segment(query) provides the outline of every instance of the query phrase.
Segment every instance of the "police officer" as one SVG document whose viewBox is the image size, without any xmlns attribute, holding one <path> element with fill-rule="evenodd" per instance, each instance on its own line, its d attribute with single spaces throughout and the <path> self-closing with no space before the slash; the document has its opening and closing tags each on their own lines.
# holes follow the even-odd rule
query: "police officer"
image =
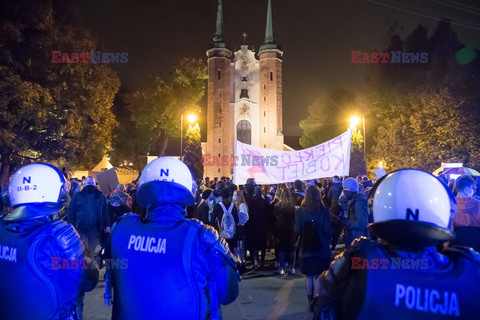
<svg viewBox="0 0 480 320">
<path fill-rule="evenodd" d="M 356 239 L 350 248 L 335 258 L 328 270 L 321 275 L 321 293 L 317 297 L 315 319 L 478 319 L 480 314 L 480 305 L 477 300 L 480 295 L 480 263 L 478 253 L 472 249 L 464 247 L 445 248 L 440 254 L 436 248 L 441 248 L 445 242 L 452 240 L 454 236 L 449 228 L 452 217 L 456 210 L 455 200 L 448 188 L 433 175 L 419 170 L 405 169 L 392 172 L 378 181 L 370 194 L 369 203 L 373 213 L 374 223 L 368 227 L 383 242 L 374 242 L 365 238 Z"/>
<path fill-rule="evenodd" d="M 0 319 L 81 319 L 82 296 L 84 292 L 93 290 L 98 281 L 98 270 L 91 265 L 91 259 L 84 255 L 84 248 L 78 234 L 73 227 L 61 220 L 52 220 L 51 217 L 60 211 L 64 206 L 61 200 L 66 190 L 65 178 L 57 168 L 47 164 L 32 164 L 23 167 L 14 173 L 9 186 L 10 203 L 14 210 L 0 220 Z"/>
<path fill-rule="evenodd" d="M 121 259 L 127 263 L 128 268 L 112 268 L 107 271 L 107 280 L 113 284 L 114 294 L 112 319 L 220 319 L 219 304 L 228 304 L 234 301 L 238 295 L 238 284 L 239 278 L 234 260 L 226 244 L 211 227 L 207 227 L 198 221 L 185 219 L 185 208 L 194 203 L 194 196 L 192 176 L 186 165 L 179 160 L 169 157 L 161 157 L 149 163 L 140 176 L 137 197 L 139 204 L 147 209 L 145 222 L 137 214 L 128 214 L 120 218 L 114 227 L 104 256 L 114 262 Z M 109 296 L 107 284 L 106 302 L 108 305 Z"/>
</svg>

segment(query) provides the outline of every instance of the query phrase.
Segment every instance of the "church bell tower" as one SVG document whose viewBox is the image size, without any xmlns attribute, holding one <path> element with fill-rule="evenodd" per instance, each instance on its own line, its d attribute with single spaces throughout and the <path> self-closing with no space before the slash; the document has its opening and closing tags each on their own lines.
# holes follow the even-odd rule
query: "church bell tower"
<svg viewBox="0 0 480 320">
<path fill-rule="evenodd" d="M 212 43 L 206 53 L 208 61 L 207 126 L 207 142 L 202 145 L 204 156 L 204 175 L 211 178 L 224 176 L 228 177 L 232 176 L 235 150 L 235 140 L 258 147 L 271 149 L 284 150 L 282 127 L 282 60 L 283 52 L 277 44 L 274 34 L 271 0 L 268 1 L 265 40 L 257 55 L 245 42 L 239 51 L 231 52 L 225 44 L 224 35 L 223 4 L 222 0 L 218 0 L 218 4 L 215 35 Z M 246 37 L 244 32 L 244 43 Z"/>
<path fill-rule="evenodd" d="M 232 124 L 233 122 L 233 113 L 230 107 L 230 69 L 232 53 L 226 46 L 224 39 L 223 6 L 222 0 L 218 0 L 216 27 L 216 32 L 211 47 L 207 50 L 208 64 L 207 113 L 207 141 L 205 153 L 207 157 L 205 164 L 210 164 L 204 167 L 205 176 L 216 177 L 227 176 L 231 176 L 230 161 L 225 162 L 225 156 L 228 157 L 234 153 L 234 140 Z"/>
<path fill-rule="evenodd" d="M 274 32 L 272 14 L 271 0 L 268 3 L 265 37 L 264 43 L 260 48 L 259 54 L 260 68 L 260 90 L 261 94 L 260 105 L 260 116 L 263 117 L 263 126 L 260 133 L 260 142 L 259 146 L 270 149 L 283 149 L 284 143 L 282 129 L 282 60 L 283 52 L 276 43 Z"/>
</svg>

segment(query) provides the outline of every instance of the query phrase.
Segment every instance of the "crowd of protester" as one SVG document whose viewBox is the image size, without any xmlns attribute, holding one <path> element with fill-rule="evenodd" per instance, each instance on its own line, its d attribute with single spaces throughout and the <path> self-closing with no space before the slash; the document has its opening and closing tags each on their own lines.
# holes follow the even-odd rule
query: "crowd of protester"
<svg viewBox="0 0 480 320">
<path fill-rule="evenodd" d="M 264 268 L 265 251 L 274 248 L 280 273 L 295 272 L 295 252 L 301 249 L 300 237 L 302 228 L 302 217 L 307 216 L 313 212 L 317 215 L 328 216 L 328 226 L 324 226 L 322 236 L 329 239 L 322 241 L 330 258 L 343 231 L 348 237 L 368 236 L 367 226 L 369 219 L 366 199 L 373 185 L 365 176 L 345 179 L 342 184 L 340 177 L 336 176 L 331 179 L 322 179 L 307 182 L 298 180 L 291 183 L 265 186 L 257 185 L 253 179 L 248 179 L 245 185 L 238 187 L 228 178 L 224 177 L 197 181 L 198 185 L 196 207 L 189 218 L 195 218 L 219 230 L 223 215 L 225 211 L 218 203 L 223 203 L 226 209 L 232 202 L 236 205 L 232 213 L 237 225 L 236 240 L 226 239 L 232 248 L 237 248 L 240 241 L 245 242 L 246 250 L 249 254 L 251 268 Z M 238 219 L 238 212 L 245 212 L 245 219 Z M 305 199 L 308 189 L 313 198 Z M 327 223 L 323 220 L 315 225 L 322 226 Z M 239 254 L 246 254 L 242 249 L 238 249 Z M 239 258 L 243 263 L 244 259 Z"/>
<path fill-rule="evenodd" d="M 297 181 L 274 185 L 257 185 L 254 179 L 248 179 L 245 185 L 237 186 L 227 177 L 198 180 L 195 205 L 187 208 L 186 215 L 216 229 L 237 259 L 240 272 L 245 273 L 254 270 L 272 268 L 264 264 L 267 251 L 273 252 L 275 256 L 275 268 L 280 276 L 287 273 L 295 274 L 297 267 L 306 278 L 306 289 L 311 310 L 313 310 L 313 299 L 319 292 L 319 278 L 323 271 L 327 270 L 335 254 L 344 249 L 348 249 L 353 240 L 362 237 L 371 237 L 366 226 L 374 220 L 367 207 L 367 200 L 375 181 L 368 180 L 366 176 L 359 176 L 355 178 L 335 176 L 331 179 L 319 179 L 307 181 Z M 101 193 L 94 178 L 84 177 L 80 179 L 70 179 L 70 189 L 66 199 L 69 203 L 65 212 L 59 214 L 61 218 L 73 225 L 90 251 L 94 252 L 98 245 L 103 246 L 108 237 L 112 225 L 125 213 L 132 212 L 144 217 L 145 211 L 137 204 L 135 180 L 126 185 L 119 184 L 115 191 L 107 195 Z M 456 197 L 458 211 L 452 222 L 452 228 L 467 226 L 480 226 L 480 198 L 476 180 L 469 176 L 462 176 L 455 180 L 449 180 L 441 174 L 440 178 Z M 4 185 L 2 189 L 2 215 L 9 212 L 8 194 Z"/>
<path fill-rule="evenodd" d="M 369 236 L 367 225 L 372 220 L 367 209 L 367 197 L 374 184 L 364 176 L 342 179 L 336 176 L 331 179 L 318 179 L 314 181 L 302 181 L 273 185 L 257 185 L 254 179 L 248 179 L 244 186 L 237 186 L 227 177 L 198 180 L 197 199 L 194 210 L 188 210 L 189 218 L 195 218 L 216 229 L 222 237 L 226 233 L 225 240 L 237 258 L 240 271 L 244 273 L 254 270 L 270 269 L 272 265 L 266 266 L 265 257 L 268 250 L 275 254 L 275 267 L 281 276 L 287 273 L 295 274 L 297 267 L 306 277 L 306 289 L 311 308 L 313 308 L 313 297 L 318 294 L 320 274 L 327 269 L 335 253 L 335 249 L 340 250 L 356 238 L 362 236 Z M 222 232 L 228 227 L 224 220 L 224 215 L 235 223 L 234 233 Z M 344 240 L 337 246 L 342 235 Z"/>
</svg>

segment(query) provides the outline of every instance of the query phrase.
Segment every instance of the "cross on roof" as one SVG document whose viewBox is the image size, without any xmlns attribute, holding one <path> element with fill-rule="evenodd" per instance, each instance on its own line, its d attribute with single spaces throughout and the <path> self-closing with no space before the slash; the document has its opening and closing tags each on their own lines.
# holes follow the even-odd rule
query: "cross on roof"
<svg viewBox="0 0 480 320">
<path fill-rule="evenodd" d="M 247 33 L 245 31 L 242 35 L 244 39 L 244 45 L 246 42 Z"/>
</svg>

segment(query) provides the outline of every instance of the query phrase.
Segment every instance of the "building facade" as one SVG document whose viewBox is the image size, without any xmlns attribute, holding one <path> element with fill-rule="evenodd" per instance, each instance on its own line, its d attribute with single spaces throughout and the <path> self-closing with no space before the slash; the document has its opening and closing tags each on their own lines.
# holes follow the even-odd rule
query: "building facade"
<svg viewBox="0 0 480 320">
<path fill-rule="evenodd" d="M 208 67 L 207 108 L 207 142 L 202 144 L 204 156 L 204 175 L 211 178 L 224 176 L 229 177 L 233 174 L 235 140 L 263 148 L 285 150 L 282 129 L 282 59 L 283 53 L 275 41 L 273 26 L 271 0 L 268 1 L 267 19 L 265 37 L 265 41 L 257 54 L 244 43 L 238 51 L 234 52 L 230 51 L 225 44 L 224 35 L 223 8 L 222 0 L 218 0 L 215 40 L 207 51 Z"/>
</svg>

